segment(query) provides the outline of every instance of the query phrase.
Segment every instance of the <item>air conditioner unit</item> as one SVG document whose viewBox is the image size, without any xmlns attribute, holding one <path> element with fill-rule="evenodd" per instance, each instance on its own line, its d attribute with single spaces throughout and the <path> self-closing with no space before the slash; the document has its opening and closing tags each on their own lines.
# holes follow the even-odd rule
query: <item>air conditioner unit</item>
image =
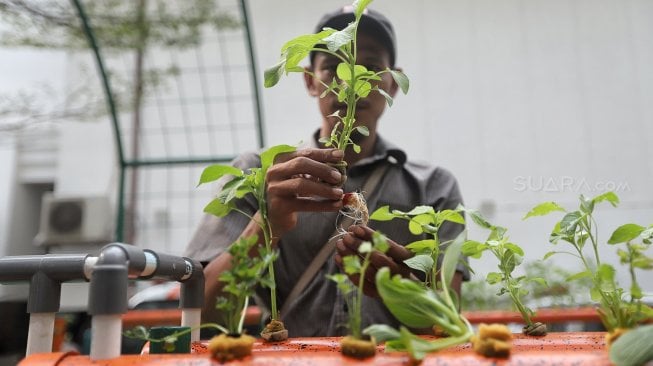
<svg viewBox="0 0 653 366">
<path fill-rule="evenodd" d="M 107 197 L 100 196 L 78 197 L 56 197 L 51 193 L 46 193 L 43 197 L 41 210 L 39 232 L 34 241 L 36 245 L 46 246 L 51 245 L 86 244 L 101 244 L 110 242 L 112 238 L 112 224 L 113 216 L 111 210 L 111 206 Z"/>
</svg>

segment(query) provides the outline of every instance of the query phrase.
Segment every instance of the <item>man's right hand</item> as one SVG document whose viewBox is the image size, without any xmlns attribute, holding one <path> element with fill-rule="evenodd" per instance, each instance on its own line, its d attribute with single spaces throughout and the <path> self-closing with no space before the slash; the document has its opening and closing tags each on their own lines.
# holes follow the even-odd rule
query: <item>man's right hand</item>
<svg viewBox="0 0 653 366">
<path fill-rule="evenodd" d="M 316 212 L 337 211 L 342 208 L 343 189 L 336 186 L 341 180 L 341 174 L 337 169 L 328 165 L 327 163 L 336 163 L 342 160 L 344 156 L 342 150 L 332 149 L 321 149 L 311 148 L 280 155 L 275 159 L 275 164 L 268 169 L 266 177 L 267 182 L 266 195 L 268 214 L 273 233 L 273 237 L 278 238 L 297 224 L 297 212 Z"/>
</svg>

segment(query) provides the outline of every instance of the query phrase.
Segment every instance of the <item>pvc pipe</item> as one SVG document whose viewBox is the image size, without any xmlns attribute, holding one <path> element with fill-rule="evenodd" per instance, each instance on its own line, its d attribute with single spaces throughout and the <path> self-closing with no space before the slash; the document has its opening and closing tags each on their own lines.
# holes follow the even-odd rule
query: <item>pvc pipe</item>
<svg viewBox="0 0 653 366">
<path fill-rule="evenodd" d="M 90 358 L 92 361 L 99 360 L 104 360 L 116 358 L 121 355 L 122 323 L 121 314 L 110 314 L 108 315 L 96 315 L 92 317 Z"/>
<path fill-rule="evenodd" d="M 55 313 L 34 313 L 30 314 L 29 329 L 26 352 L 26 357 L 36 353 L 48 353 L 52 352 L 52 346 L 54 329 Z"/>
<path fill-rule="evenodd" d="M 187 326 L 191 328 L 191 342 L 195 342 L 200 340 L 200 331 L 199 327 L 201 323 L 201 309 L 197 308 L 190 308 L 186 309 L 182 309 L 181 318 L 181 326 Z"/>
</svg>

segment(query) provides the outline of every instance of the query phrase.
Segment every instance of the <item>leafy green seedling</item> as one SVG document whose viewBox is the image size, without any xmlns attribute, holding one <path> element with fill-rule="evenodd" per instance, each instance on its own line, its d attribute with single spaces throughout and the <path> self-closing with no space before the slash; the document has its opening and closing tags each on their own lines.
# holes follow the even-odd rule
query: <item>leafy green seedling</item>
<svg viewBox="0 0 653 366">
<path fill-rule="evenodd" d="M 346 300 L 348 308 L 353 310 L 349 313 L 348 323 L 348 327 L 352 336 L 357 339 L 361 339 L 361 322 L 363 291 L 363 287 L 365 280 L 365 274 L 370 264 L 370 257 L 374 251 L 384 253 L 390 248 L 386 238 L 378 232 L 374 232 L 371 242 L 364 242 L 359 246 L 358 251 L 359 255 L 350 255 L 343 258 L 344 269 L 347 274 L 339 273 L 325 276 L 335 282 Z M 349 279 L 347 275 L 359 275 L 359 282 L 354 286 Z M 353 291 L 355 296 L 349 296 Z M 362 255 L 362 263 L 360 257 Z"/>
<path fill-rule="evenodd" d="M 615 277 L 615 268 L 611 265 L 602 262 L 600 258 L 597 225 L 593 215 L 595 205 L 605 201 L 616 207 L 620 200 L 614 192 L 608 192 L 589 199 L 581 195 L 579 209 L 569 212 L 554 202 L 547 202 L 537 205 L 525 215 L 524 219 L 535 216 L 542 216 L 558 211 L 565 213 L 561 220 L 555 224 L 549 239 L 553 245 L 562 241 L 571 245 L 573 251 L 552 251 L 546 254 L 544 259 L 560 253 L 574 256 L 582 262 L 584 270 L 569 277 L 568 281 L 591 277 L 592 285 L 590 290 L 591 300 L 599 302 L 598 312 L 604 326 L 611 334 L 635 327 L 643 320 L 653 318 L 653 311 L 641 302 L 641 291 L 635 275 L 635 269 L 652 269 L 653 260 L 645 255 L 644 251 L 650 244 L 653 237 L 653 227 L 646 228 L 632 224 L 626 224 L 616 229 L 607 244 L 618 244 L 625 243 L 627 249 L 618 251 L 622 264 L 628 264 L 632 281 L 630 299 L 626 298 L 624 289 L 618 286 Z M 584 250 L 590 242 L 592 255 L 587 255 Z M 641 237 L 642 244 L 637 244 L 632 241 Z"/>
<path fill-rule="evenodd" d="M 231 262 L 232 267 L 220 275 L 219 280 L 224 283 L 223 292 L 217 299 L 216 308 L 220 310 L 223 317 L 223 324 L 211 323 L 204 323 L 198 327 L 199 329 L 210 328 L 216 329 L 225 334 L 232 335 L 238 335 L 242 334 L 245 315 L 245 310 L 247 306 L 249 297 L 253 294 L 257 285 L 268 280 L 262 276 L 268 265 L 274 261 L 276 254 L 269 251 L 264 247 L 259 247 L 259 256 L 250 257 L 249 253 L 257 244 L 259 239 L 255 236 L 245 238 L 241 238 L 229 247 L 229 252 L 232 256 Z M 147 328 L 139 326 L 122 333 L 127 337 L 145 340 L 153 342 L 166 342 L 165 347 L 174 346 L 177 338 L 194 330 L 190 329 L 179 331 L 159 339 L 151 338 Z"/>
<path fill-rule="evenodd" d="M 391 276 L 388 268 L 383 268 L 377 272 L 376 281 L 377 289 L 384 303 L 392 314 L 404 325 L 414 328 L 437 328 L 446 332 L 449 337 L 428 341 L 417 336 L 404 326 L 397 330 L 387 325 L 373 325 L 365 329 L 363 333 L 373 335 L 378 341 L 386 341 L 386 351 L 407 351 L 414 360 L 421 360 L 428 353 L 437 351 L 469 341 L 473 333 L 471 325 L 459 312 L 457 304 L 453 300 L 449 289 L 457 267 L 466 235 L 465 230 L 446 248 L 442 262 L 442 268 L 439 272 L 440 281 L 443 285 L 441 291 L 436 291 L 432 288 L 411 280 L 403 278 L 399 275 Z"/>
<path fill-rule="evenodd" d="M 384 73 L 390 73 L 403 92 L 407 93 L 409 86 L 409 79 L 401 71 L 388 69 L 378 71 L 368 70 L 365 66 L 356 64 L 357 56 L 357 31 L 362 16 L 366 8 L 373 0 L 358 0 L 353 2 L 355 20 L 342 30 L 326 28 L 315 34 L 307 34 L 299 36 L 285 43 L 281 49 L 281 57 L 279 62 L 274 66 L 266 70 L 264 74 L 264 87 L 271 87 L 277 84 L 283 74 L 287 74 L 291 72 L 301 72 L 316 76 L 313 72 L 297 65 L 312 52 L 322 52 L 332 55 L 340 61 L 336 69 L 336 76 L 329 84 L 321 82 L 326 88 L 321 97 L 331 93 L 337 96 L 338 101 L 346 105 L 346 115 L 341 117 L 338 110 L 328 117 L 338 118 L 338 122 L 332 131 L 330 136 L 320 140 L 326 147 L 334 147 L 343 151 L 350 145 L 357 154 L 361 148 L 350 137 L 354 129 L 364 136 L 370 135 L 368 129 L 364 126 L 356 126 L 356 105 L 358 101 L 375 91 L 384 96 L 390 107 L 394 99 L 376 84 Z"/>
<path fill-rule="evenodd" d="M 449 244 L 449 241 L 443 241 L 440 239 L 439 232 L 442 226 L 446 222 L 465 225 L 465 221 L 462 215 L 456 210 L 444 210 L 437 212 L 430 206 L 418 206 L 407 212 L 396 210 L 392 210 L 387 206 L 383 206 L 375 211 L 369 218 L 378 221 L 389 221 L 395 219 L 402 219 L 408 221 L 408 227 L 411 233 L 415 235 L 421 235 L 425 234 L 431 238 L 416 241 L 406 245 L 406 248 L 412 251 L 415 255 L 404 262 L 405 264 L 414 269 L 425 273 L 424 286 L 430 286 L 434 291 L 439 290 L 438 285 L 437 276 L 438 268 L 437 264 L 443 247 Z"/>
<path fill-rule="evenodd" d="M 217 197 L 204 208 L 204 212 L 222 217 L 233 211 L 239 212 L 254 221 L 262 229 L 266 253 L 272 253 L 272 229 L 268 215 L 265 190 L 266 184 L 265 178 L 268 169 L 272 166 L 277 155 L 282 153 L 293 152 L 297 148 L 287 145 L 276 145 L 261 153 L 261 168 L 251 168 L 246 171 L 227 165 L 212 165 L 204 169 L 198 185 L 215 181 L 225 176 L 231 176 L 231 180 L 226 183 Z M 272 320 L 278 320 L 278 313 L 276 299 L 276 288 L 273 263 L 269 261 L 267 274 L 268 280 L 264 282 L 271 289 L 271 314 Z M 253 216 L 239 209 L 236 205 L 236 200 L 244 197 L 250 193 L 256 200 L 259 214 Z"/>
<path fill-rule="evenodd" d="M 512 302 L 520 313 L 525 323 L 523 330 L 524 335 L 542 336 L 547 333 L 546 325 L 532 320 L 534 312 L 522 302 L 522 298 L 529 294 L 524 285 L 528 282 L 538 282 L 546 287 L 546 282 L 542 277 L 513 276 L 513 271 L 522 261 L 524 254 L 523 249 L 516 244 L 512 243 L 506 235 L 507 229 L 499 226 L 492 225 L 476 210 L 465 209 L 465 211 L 478 226 L 491 231 L 485 242 L 467 241 L 463 246 L 462 250 L 463 254 L 476 259 L 480 258 L 484 252 L 490 251 L 499 262 L 498 267 L 500 272 L 490 272 L 485 279 L 489 285 L 502 284 L 497 295 L 508 294 Z"/>
</svg>

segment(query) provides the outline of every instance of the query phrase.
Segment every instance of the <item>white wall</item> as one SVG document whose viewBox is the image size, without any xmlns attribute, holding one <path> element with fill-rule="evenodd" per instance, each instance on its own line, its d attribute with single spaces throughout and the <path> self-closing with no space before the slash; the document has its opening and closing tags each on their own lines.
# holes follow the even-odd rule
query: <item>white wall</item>
<svg viewBox="0 0 653 366">
<path fill-rule="evenodd" d="M 553 247 L 546 241 L 553 224 L 553 218 L 532 219 L 523 223 L 520 218 L 533 206 L 541 201 L 556 200 L 572 210 L 580 193 L 590 196 L 615 187 L 622 200 L 620 208 L 599 208 L 600 238 L 605 241 L 616 227 L 626 222 L 653 225 L 653 148 L 650 143 L 653 130 L 653 2 L 636 0 L 548 1 L 421 0 L 391 1 L 377 0 L 372 5 L 390 17 L 395 26 L 398 39 L 398 63 L 411 78 L 411 90 L 407 96 L 400 96 L 381 122 L 380 132 L 406 149 L 411 158 L 430 161 L 450 169 L 458 178 L 468 207 L 493 207 L 492 221 L 510 229 L 512 239 L 527 249 L 527 260 L 539 258 Z M 308 7 L 303 0 L 250 1 L 260 69 L 275 64 L 281 44 L 294 36 L 311 31 L 321 14 L 342 5 L 343 1 L 319 1 Z M 318 125 L 319 117 L 314 101 L 307 97 L 298 74 L 263 92 L 269 144 L 292 142 L 305 138 Z M 481 275 L 495 268 L 492 260 L 473 261 Z M 555 263 L 572 268 L 577 263 L 559 256 Z M 614 248 L 607 248 L 604 254 L 616 263 Z M 649 292 L 653 290 L 651 281 L 643 281 Z M 484 234 L 472 228 L 472 235 L 479 238 Z"/>
</svg>

